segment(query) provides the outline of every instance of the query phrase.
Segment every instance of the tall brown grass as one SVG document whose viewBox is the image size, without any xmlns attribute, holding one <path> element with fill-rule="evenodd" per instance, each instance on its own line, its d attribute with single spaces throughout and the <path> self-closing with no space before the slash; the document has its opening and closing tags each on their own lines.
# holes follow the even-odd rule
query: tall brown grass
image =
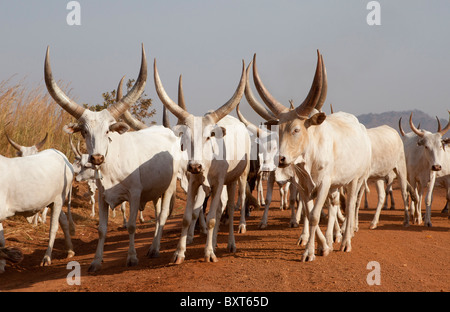
<svg viewBox="0 0 450 312">
<path fill-rule="evenodd" d="M 9 143 L 5 135 L 6 130 L 9 137 L 17 143 L 24 146 L 31 146 L 41 141 L 48 132 L 47 141 L 41 150 L 52 148 L 56 149 L 64 153 L 68 157 L 70 161 L 73 161 L 73 154 L 69 144 L 69 139 L 67 134 L 63 130 L 63 126 L 74 121 L 73 117 L 66 112 L 52 99 L 43 83 L 36 87 L 30 88 L 26 86 L 26 78 L 18 82 L 13 82 L 14 78 L 0 82 L 0 155 L 7 157 L 16 157 L 16 151 Z M 69 96 L 68 86 L 58 82 Z"/>
</svg>

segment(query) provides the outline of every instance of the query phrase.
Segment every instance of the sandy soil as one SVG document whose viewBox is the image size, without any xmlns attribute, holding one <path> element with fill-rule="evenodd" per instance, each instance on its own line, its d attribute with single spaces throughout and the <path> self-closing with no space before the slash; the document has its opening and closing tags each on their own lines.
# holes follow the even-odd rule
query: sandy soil
<svg viewBox="0 0 450 312">
<path fill-rule="evenodd" d="M 432 228 L 421 225 L 412 225 L 406 229 L 402 224 L 403 209 L 398 189 L 394 189 L 397 210 L 382 210 L 378 229 L 368 230 L 376 204 L 376 192 L 373 186 L 369 198 L 369 209 L 360 210 L 360 227 L 352 241 L 352 251 L 348 253 L 334 251 L 327 257 L 317 256 L 314 262 L 303 263 L 300 258 L 305 247 L 295 245 L 302 228 L 289 228 L 290 212 L 279 210 L 279 194 L 277 189 L 270 208 L 268 229 L 263 230 L 257 229 L 263 210 L 254 211 L 247 221 L 247 234 L 236 234 L 237 253 L 230 254 L 226 251 L 227 239 L 226 227 L 221 228 L 216 255 L 220 258 L 218 263 L 206 263 L 203 259 L 205 236 L 197 233 L 192 244 L 188 246 L 185 262 L 180 265 L 171 264 L 171 260 L 179 238 L 185 195 L 178 191 L 174 212 L 166 225 L 162 241 L 160 258 L 148 259 L 146 254 L 153 237 L 154 225 L 154 215 L 151 205 L 144 211 L 145 223 L 137 225 L 136 243 L 139 265 L 130 268 L 125 266 L 128 244 L 128 232 L 121 227 L 122 221 L 121 214 L 118 210 L 115 218 L 110 218 L 102 270 L 94 275 L 86 272 L 96 250 L 98 216 L 90 219 L 88 199 L 82 196 L 86 190 L 85 184 L 77 184 L 73 213 L 77 229 L 73 241 L 76 254 L 72 259 L 65 259 L 63 234 L 59 229 L 53 253 L 52 265 L 48 267 L 39 267 L 47 246 L 49 223 L 34 228 L 19 216 L 4 222 L 6 245 L 22 248 L 25 259 L 18 265 L 7 265 L 5 274 L 0 275 L 0 290 L 18 292 L 114 292 L 272 292 L 431 292 L 450 291 L 450 272 L 447 267 L 450 256 L 450 220 L 441 211 L 445 203 L 444 189 L 436 188 L 432 210 Z M 66 276 L 72 271 L 65 268 L 68 261 L 78 261 L 81 266 L 81 285 L 67 285 Z M 374 270 L 366 267 L 371 260 L 380 264 L 381 285 L 368 285 L 366 276 Z M 237 229 L 239 215 L 238 211 L 235 215 L 235 228 Z M 339 244 L 334 244 L 335 250 L 339 250 Z"/>
</svg>

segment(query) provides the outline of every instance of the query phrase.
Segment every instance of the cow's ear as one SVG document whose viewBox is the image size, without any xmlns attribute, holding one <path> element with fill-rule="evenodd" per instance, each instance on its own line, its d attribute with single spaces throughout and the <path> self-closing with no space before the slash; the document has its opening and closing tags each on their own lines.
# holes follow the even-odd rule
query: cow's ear
<svg viewBox="0 0 450 312">
<path fill-rule="evenodd" d="M 63 129 L 66 133 L 71 134 L 78 132 L 82 129 L 81 128 L 80 124 L 76 123 L 69 123 L 63 127 Z"/>
<path fill-rule="evenodd" d="M 321 112 L 319 113 L 317 113 L 312 116 L 305 121 L 305 127 L 314 126 L 320 125 L 321 124 L 325 121 L 326 117 L 325 113 Z"/>
<path fill-rule="evenodd" d="M 130 128 L 126 123 L 122 122 L 117 122 L 109 126 L 110 131 L 114 131 L 120 133 L 118 134 L 122 134 L 128 131 Z"/>
<path fill-rule="evenodd" d="M 222 127 L 215 127 L 211 133 L 211 136 L 214 137 L 219 138 L 219 139 L 224 137 L 226 134 L 226 128 Z"/>
</svg>

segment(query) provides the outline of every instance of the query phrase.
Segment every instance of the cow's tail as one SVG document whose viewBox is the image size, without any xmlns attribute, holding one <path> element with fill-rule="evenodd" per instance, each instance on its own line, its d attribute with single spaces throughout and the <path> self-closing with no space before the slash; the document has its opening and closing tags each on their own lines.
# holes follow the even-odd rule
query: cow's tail
<svg viewBox="0 0 450 312">
<path fill-rule="evenodd" d="M 22 261 L 23 259 L 23 254 L 21 250 L 17 248 L 13 247 L 0 247 L 0 260 L 5 260 L 9 261 L 13 263 L 18 263 Z"/>
</svg>

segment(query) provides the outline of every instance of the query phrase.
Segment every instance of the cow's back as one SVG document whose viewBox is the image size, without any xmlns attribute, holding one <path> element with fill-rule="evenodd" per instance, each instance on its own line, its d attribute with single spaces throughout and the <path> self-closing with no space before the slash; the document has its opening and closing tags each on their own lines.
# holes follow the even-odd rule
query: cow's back
<svg viewBox="0 0 450 312">
<path fill-rule="evenodd" d="M 331 181 L 332 185 L 345 185 L 357 177 L 369 176 L 371 155 L 371 143 L 366 129 L 358 120 L 355 116 L 347 113 L 340 112 L 328 116 L 326 120 L 326 126 L 320 130 L 320 135 L 316 139 L 316 143 L 319 148 L 318 153 L 322 155 L 322 164 L 318 164 L 319 169 L 321 165 L 332 166 Z M 316 128 L 321 129 L 322 125 Z"/>
<path fill-rule="evenodd" d="M 111 191 L 115 197 L 112 201 L 119 203 L 122 200 L 129 200 L 127 197 L 130 190 L 136 189 L 143 193 L 143 197 L 146 201 L 156 199 L 161 196 L 170 184 L 173 179 L 177 175 L 178 169 L 182 160 L 179 140 L 170 129 L 160 126 L 153 126 L 143 130 L 127 132 L 121 135 L 117 134 L 113 139 L 118 141 L 111 150 L 102 168 L 102 182 L 106 192 Z"/>
<path fill-rule="evenodd" d="M 54 149 L 48 149 L 31 156 L 8 158 L 2 157 L 0 161 L 2 169 L 2 190 L 0 191 L 1 201 L 9 212 L 9 216 L 26 211 L 43 208 L 54 202 L 57 197 L 61 198 L 66 196 L 70 190 L 74 174 L 72 166 L 64 154 Z"/>
<path fill-rule="evenodd" d="M 367 132 L 371 141 L 372 151 L 371 171 L 370 175 L 371 177 L 380 178 L 384 177 L 390 173 L 393 168 L 398 168 L 399 162 L 405 162 L 405 158 L 402 141 L 397 131 L 391 127 L 384 125 L 374 128 L 367 129 Z"/>
</svg>

